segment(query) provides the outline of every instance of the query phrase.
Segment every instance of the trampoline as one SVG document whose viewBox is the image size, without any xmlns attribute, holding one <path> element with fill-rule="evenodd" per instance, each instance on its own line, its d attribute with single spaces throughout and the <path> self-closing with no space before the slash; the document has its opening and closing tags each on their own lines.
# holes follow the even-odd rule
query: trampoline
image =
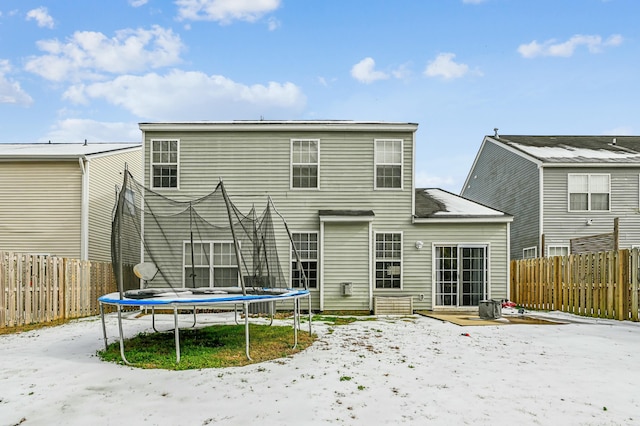
<svg viewBox="0 0 640 426">
<path fill-rule="evenodd" d="M 300 326 L 300 301 L 306 298 L 308 302 L 309 330 L 311 335 L 311 300 L 307 272 L 317 273 L 302 262 L 298 250 L 318 250 L 307 241 L 294 238 L 284 218 L 277 210 L 271 197 L 265 194 L 261 197 L 266 206 L 260 215 L 256 209 L 254 196 L 240 201 L 248 213 L 244 213 L 232 202 L 221 179 L 213 191 L 199 197 L 189 198 L 186 193 L 176 194 L 180 199 L 169 198 L 137 182 L 125 167 L 122 186 L 117 188 L 117 198 L 113 213 L 111 240 L 112 263 L 118 291 L 98 297 L 100 308 L 105 349 L 108 345 L 104 309 L 104 305 L 116 306 L 120 352 L 123 363 L 130 364 L 125 357 L 122 313 L 123 307 L 138 307 L 151 310 L 153 328 L 155 332 L 155 308 L 173 310 L 176 362 L 180 363 L 180 340 L 178 310 L 193 310 L 193 327 L 197 326 L 197 311 L 233 305 L 236 324 L 239 305 L 244 313 L 246 356 L 250 360 L 249 307 L 255 312 L 268 306 L 272 322 L 277 302 L 287 302 L 287 310 L 293 302 L 294 349 L 297 345 Z M 280 261 L 280 253 L 287 253 L 285 262 Z"/>
<path fill-rule="evenodd" d="M 237 292 L 238 288 L 220 289 L 204 288 L 206 289 L 183 289 L 154 291 L 155 295 L 151 296 L 142 292 L 133 291 L 129 293 L 131 297 L 121 296 L 119 292 L 109 293 L 98 298 L 105 346 L 106 351 L 108 343 L 104 311 L 104 304 L 115 306 L 117 311 L 119 341 L 121 360 L 128 365 L 132 364 L 126 359 L 124 345 L 124 335 L 122 321 L 122 308 L 135 306 L 152 309 L 152 323 L 155 331 L 155 307 L 169 308 L 173 311 L 175 342 L 176 363 L 180 363 L 180 344 L 178 314 L 178 310 L 185 309 L 192 309 L 194 317 L 192 328 L 197 324 L 197 309 L 213 309 L 217 306 L 228 305 L 234 305 L 234 312 L 237 320 L 237 306 L 242 305 L 244 314 L 245 338 L 245 350 L 246 356 L 250 361 L 249 305 L 256 303 L 271 303 L 271 312 L 275 311 L 275 303 L 289 300 L 293 300 L 293 329 L 294 339 L 293 348 L 297 347 L 298 337 L 297 333 L 301 326 L 300 321 L 300 299 L 306 298 L 309 302 L 309 333 L 312 334 L 311 321 L 311 303 L 309 290 L 303 289 L 257 289 L 253 293 L 243 294 Z"/>
</svg>

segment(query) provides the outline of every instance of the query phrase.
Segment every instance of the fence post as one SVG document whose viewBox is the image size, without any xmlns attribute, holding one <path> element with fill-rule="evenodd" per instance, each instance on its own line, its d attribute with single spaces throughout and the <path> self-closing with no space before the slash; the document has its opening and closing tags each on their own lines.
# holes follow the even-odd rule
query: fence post
<svg viewBox="0 0 640 426">
<path fill-rule="evenodd" d="M 638 311 L 639 311 L 638 288 L 638 272 L 639 264 L 638 259 L 639 253 L 638 248 L 634 248 L 630 254 L 631 256 L 631 272 L 630 276 L 631 304 L 631 319 L 636 322 L 639 320 Z"/>
</svg>

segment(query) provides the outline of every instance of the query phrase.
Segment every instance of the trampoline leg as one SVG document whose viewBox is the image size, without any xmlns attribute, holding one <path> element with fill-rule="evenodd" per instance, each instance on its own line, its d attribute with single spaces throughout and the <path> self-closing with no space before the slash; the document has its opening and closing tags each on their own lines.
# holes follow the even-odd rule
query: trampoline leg
<svg viewBox="0 0 640 426">
<path fill-rule="evenodd" d="M 174 332 L 175 339 L 176 355 L 176 363 L 178 364 L 180 361 L 180 351 L 179 336 L 178 317 L 177 312 L 177 308 L 178 307 L 174 306 L 174 327 L 175 325 Z"/>
<path fill-rule="evenodd" d="M 237 315 L 237 304 L 234 304 L 234 320 L 236 325 L 239 325 L 239 323 Z"/>
<path fill-rule="evenodd" d="M 117 305 L 118 322 L 119 334 L 119 341 L 121 358 L 125 364 L 130 365 L 132 364 L 126 359 L 124 351 L 124 340 L 123 336 L 122 317 L 121 305 Z"/>
<path fill-rule="evenodd" d="M 269 302 L 270 308 L 270 321 L 269 326 L 272 326 L 274 320 L 275 310 L 275 301 L 271 301 L 273 302 Z"/>
<path fill-rule="evenodd" d="M 312 323 L 311 325 L 312 320 L 311 303 L 311 294 L 308 294 L 308 306 L 309 324 L 309 333 L 311 336 L 312 332 Z"/>
<path fill-rule="evenodd" d="M 102 324 L 103 333 L 103 337 L 105 346 L 105 351 L 108 349 L 107 336 L 105 321 L 104 314 L 104 308 L 102 303 L 100 301 L 100 312 Z"/>
<path fill-rule="evenodd" d="M 155 306 L 153 306 L 151 307 L 152 313 L 152 327 L 155 332 L 158 332 L 155 325 Z"/>
<path fill-rule="evenodd" d="M 193 309 L 193 326 L 192 324 L 191 328 L 195 328 L 197 319 L 196 318 L 196 306 L 194 306 Z"/>
<path fill-rule="evenodd" d="M 246 350 L 245 350 L 248 361 L 253 359 L 250 356 L 249 348 L 250 348 L 249 326 L 248 304 L 247 302 L 244 303 L 245 325 L 245 346 Z"/>
<path fill-rule="evenodd" d="M 298 336 L 297 337 L 298 327 L 299 307 L 299 303 L 298 298 L 294 299 L 294 316 L 293 321 L 294 319 L 294 326 L 293 324 L 294 330 L 294 342 L 293 349 L 296 349 Z"/>
</svg>

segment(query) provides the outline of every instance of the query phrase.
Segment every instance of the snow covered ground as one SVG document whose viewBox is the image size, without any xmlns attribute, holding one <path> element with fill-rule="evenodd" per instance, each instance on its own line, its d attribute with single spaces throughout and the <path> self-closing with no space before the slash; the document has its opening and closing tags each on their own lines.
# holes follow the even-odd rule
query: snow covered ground
<svg viewBox="0 0 640 426">
<path fill-rule="evenodd" d="M 423 424 L 444 425 L 640 425 L 640 323 L 588 319 L 554 312 L 545 315 L 572 321 L 561 325 L 508 325 L 463 327 L 426 317 L 386 317 L 340 326 L 313 323 L 319 339 L 312 347 L 292 357 L 244 367 L 190 371 L 143 370 L 101 361 L 95 354 L 103 345 L 100 321 L 95 317 L 48 328 L 0 337 L 0 425 L 242 425 L 253 424 L 276 425 L 336 424 L 341 425 Z M 127 336 L 152 328 L 149 315 L 137 319 L 132 315 L 123 322 Z M 199 315 L 202 325 L 232 320 L 227 314 Z M 108 333 L 113 342 L 118 327 L 115 316 L 107 318 Z M 169 329 L 172 317 L 162 320 Z"/>
</svg>

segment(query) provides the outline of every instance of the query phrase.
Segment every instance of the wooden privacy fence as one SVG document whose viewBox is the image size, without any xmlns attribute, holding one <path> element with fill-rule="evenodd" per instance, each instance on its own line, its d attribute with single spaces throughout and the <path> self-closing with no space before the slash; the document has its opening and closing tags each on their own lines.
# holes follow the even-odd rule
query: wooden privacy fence
<svg viewBox="0 0 640 426">
<path fill-rule="evenodd" d="M 115 278 L 112 269 L 111 263 L 84 261 L 73 259 L 8 252 L 0 252 L 0 328 L 20 326 L 97 315 L 99 311 L 98 297 L 104 294 L 117 291 Z"/>
<path fill-rule="evenodd" d="M 639 249 L 589 253 L 533 259 L 515 260 L 511 261 L 511 300 L 526 309 L 554 310 L 592 317 L 638 321 L 639 303 L 638 295 L 639 261 L 640 254 Z"/>
</svg>

